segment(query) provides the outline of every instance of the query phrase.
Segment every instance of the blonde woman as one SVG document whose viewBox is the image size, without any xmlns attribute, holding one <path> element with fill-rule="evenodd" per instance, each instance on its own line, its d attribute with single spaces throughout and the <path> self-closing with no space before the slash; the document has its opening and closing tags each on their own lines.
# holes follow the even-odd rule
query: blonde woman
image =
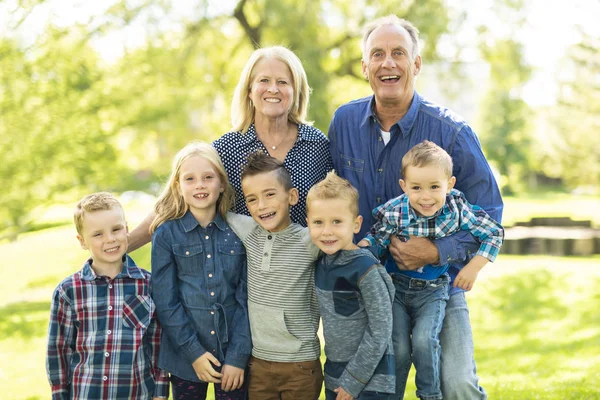
<svg viewBox="0 0 600 400">
<path fill-rule="evenodd" d="M 306 196 L 310 188 L 316 183 L 322 180 L 333 167 L 327 138 L 307 120 L 310 90 L 301 61 L 291 50 L 281 46 L 274 46 L 255 50 L 250 57 L 242 72 L 233 97 L 231 116 L 233 128 L 213 143 L 223 161 L 230 180 L 236 192 L 235 211 L 241 214 L 250 215 L 246 206 L 241 188 L 241 171 L 249 154 L 258 151 L 262 151 L 280 160 L 291 174 L 293 186 L 299 190 L 299 203 L 291 208 L 291 220 L 306 227 Z"/>
<path fill-rule="evenodd" d="M 163 331 L 158 366 L 170 373 L 173 399 L 205 399 L 209 382 L 215 384 L 215 398 L 246 399 L 246 387 L 244 373 L 251 351 L 251 343 L 247 307 L 247 275 L 245 250 L 240 240 L 230 228 L 225 218 L 233 198 L 233 192 L 218 154 L 209 143 L 190 143 L 175 156 L 170 178 L 155 207 L 155 215 L 149 229 L 152 234 L 152 294 Z"/>
</svg>

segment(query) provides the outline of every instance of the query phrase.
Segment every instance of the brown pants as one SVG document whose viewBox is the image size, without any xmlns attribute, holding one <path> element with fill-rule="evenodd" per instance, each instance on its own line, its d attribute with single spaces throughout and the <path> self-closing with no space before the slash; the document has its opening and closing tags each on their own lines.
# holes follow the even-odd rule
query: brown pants
<svg viewBox="0 0 600 400">
<path fill-rule="evenodd" d="M 319 398 L 323 381 L 323 375 L 320 360 L 297 362 L 275 362 L 267 361 L 251 357 L 248 365 L 250 373 L 248 390 L 249 400 L 315 400 Z"/>
</svg>

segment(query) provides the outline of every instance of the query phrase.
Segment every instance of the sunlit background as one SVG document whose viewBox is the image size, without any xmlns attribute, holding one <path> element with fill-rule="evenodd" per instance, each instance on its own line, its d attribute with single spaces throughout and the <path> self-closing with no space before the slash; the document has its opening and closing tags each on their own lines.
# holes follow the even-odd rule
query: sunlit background
<svg viewBox="0 0 600 400">
<path fill-rule="evenodd" d="M 100 190 L 114 191 L 123 200 L 132 227 L 148 212 L 169 170 L 173 154 L 192 139 L 212 141 L 230 129 L 229 103 L 243 65 L 255 47 L 277 44 L 288 46 L 302 59 L 312 90 L 309 118 L 325 133 L 334 110 L 343 103 L 372 93 L 360 70 L 360 27 L 368 20 L 391 13 L 410 19 L 421 30 L 423 67 L 416 86 L 421 94 L 454 110 L 472 125 L 497 175 L 506 204 L 504 219 L 509 240 L 518 236 L 511 227 L 535 217 L 562 218 L 561 227 L 547 226 L 546 239 L 525 237 L 520 245 L 509 245 L 496 264 L 487 267 L 469 298 L 479 374 L 492 399 L 597 399 L 600 386 L 600 263 L 600 38 L 600 2 L 595 0 L 550 1 L 536 0 L 377 0 L 218 0 L 10 0 L 0 2 L 0 266 L 4 277 L 0 282 L 0 394 L 3 399 L 45 399 L 50 397 L 44 369 L 44 351 L 50 296 L 59 280 L 78 269 L 87 255 L 78 249 L 70 221 L 73 206 L 84 193 Z M 138 263 L 150 270 L 148 246 L 133 254 Z M 414 384 L 404 398 L 414 399 Z M 578 227 L 564 226 L 570 217 Z M 549 239 L 563 241 L 558 248 Z"/>
</svg>

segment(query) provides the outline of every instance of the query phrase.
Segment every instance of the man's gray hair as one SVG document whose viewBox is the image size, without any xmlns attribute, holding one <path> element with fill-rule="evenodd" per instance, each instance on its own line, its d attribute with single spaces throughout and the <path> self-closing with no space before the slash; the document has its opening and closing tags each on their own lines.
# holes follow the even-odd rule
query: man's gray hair
<svg viewBox="0 0 600 400">
<path fill-rule="evenodd" d="M 378 28 L 385 25 L 396 25 L 404 28 L 409 34 L 411 38 L 413 46 L 411 57 L 415 59 L 420 52 L 419 45 L 419 30 L 408 20 L 400 18 L 393 14 L 379 18 L 366 24 L 363 29 L 363 35 L 361 44 L 361 48 L 364 62 L 368 62 L 368 58 L 366 46 L 368 38 L 373 31 Z"/>
</svg>

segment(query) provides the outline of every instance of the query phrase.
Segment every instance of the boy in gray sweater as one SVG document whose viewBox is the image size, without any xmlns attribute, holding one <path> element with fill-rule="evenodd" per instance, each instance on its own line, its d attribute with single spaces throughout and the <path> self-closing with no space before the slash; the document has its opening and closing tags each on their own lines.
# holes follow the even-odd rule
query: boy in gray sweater
<svg viewBox="0 0 600 400">
<path fill-rule="evenodd" d="M 368 250 L 357 247 L 353 242 L 354 235 L 360 231 L 362 219 L 358 214 L 358 191 L 347 181 L 330 172 L 325 179 L 311 188 L 307 197 L 307 221 L 312 241 L 324 254 L 317 263 L 315 274 L 315 282 L 325 341 L 325 352 L 327 359 L 324 369 L 326 394 L 326 400 L 377 399 L 391 399 L 395 389 L 395 371 L 392 341 L 392 304 L 395 292 L 394 286 L 386 270 Z"/>
</svg>

